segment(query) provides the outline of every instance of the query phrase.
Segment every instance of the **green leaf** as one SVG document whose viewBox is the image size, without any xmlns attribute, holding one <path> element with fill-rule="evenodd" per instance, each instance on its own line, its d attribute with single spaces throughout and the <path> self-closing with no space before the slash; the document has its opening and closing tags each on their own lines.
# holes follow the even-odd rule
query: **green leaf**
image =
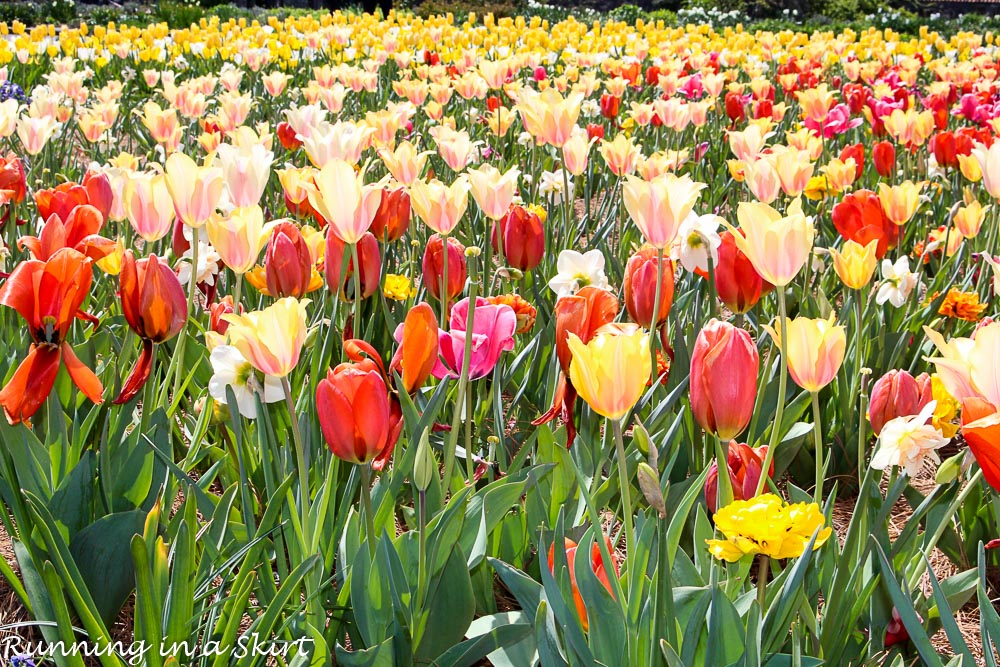
<svg viewBox="0 0 1000 667">
<path fill-rule="evenodd" d="M 896 579 L 896 575 L 880 544 L 876 543 L 875 550 L 878 554 L 882 572 L 882 580 L 915 648 L 918 652 L 925 665 L 932 667 L 943 667 L 940 657 L 935 651 L 919 617 L 916 612 L 910 599 L 903 591 Z"/>
<path fill-rule="evenodd" d="M 517 623 L 491 628 L 485 633 L 465 640 L 453 646 L 435 660 L 434 664 L 443 667 L 470 667 L 476 664 L 485 656 L 506 646 L 516 645 L 532 634 L 533 627 L 526 623 Z"/>
<path fill-rule="evenodd" d="M 389 637 L 375 646 L 365 649 L 349 652 L 338 643 L 335 648 L 335 652 L 338 665 L 343 665 L 347 667 L 392 667 L 396 664 L 393 643 L 393 639 Z"/>
<path fill-rule="evenodd" d="M 417 662 L 428 662 L 440 656 L 451 647 L 462 641 L 475 615 L 475 598 L 465 556 L 460 546 L 456 544 L 439 575 L 431 579 L 424 605 L 427 613 L 424 632 L 419 645 L 416 647 L 415 658 Z"/>
<path fill-rule="evenodd" d="M 489 653 L 486 657 L 494 667 L 518 667 L 535 664 L 537 660 L 537 653 L 536 644 L 532 627 L 532 618 L 522 611 L 512 611 L 498 613 L 477 618 L 470 625 L 467 636 L 471 638 L 484 634 L 496 628 L 526 624 L 528 628 L 528 633 L 522 640 L 505 643 Z"/>
<path fill-rule="evenodd" d="M 142 534 L 147 513 L 139 509 L 107 515 L 81 530 L 68 545 L 83 581 L 90 592 L 97 610 L 106 626 L 112 625 L 122 607 L 135 587 L 133 560 L 129 545 L 133 536 Z"/>
</svg>

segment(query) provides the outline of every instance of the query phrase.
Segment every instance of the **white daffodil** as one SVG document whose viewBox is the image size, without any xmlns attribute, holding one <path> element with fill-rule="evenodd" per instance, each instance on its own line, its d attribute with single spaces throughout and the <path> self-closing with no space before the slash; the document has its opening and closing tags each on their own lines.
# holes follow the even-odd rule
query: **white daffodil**
<svg viewBox="0 0 1000 667">
<path fill-rule="evenodd" d="M 893 263 L 888 259 L 883 259 L 881 270 L 883 279 L 876 296 L 876 302 L 882 306 L 887 300 L 895 307 L 902 307 L 919 281 L 919 274 L 910 271 L 908 258 L 904 256 Z"/>
<path fill-rule="evenodd" d="M 574 193 L 574 185 L 572 176 L 562 169 L 555 172 L 547 171 L 542 172 L 539 183 L 539 194 L 544 197 L 550 198 L 553 205 L 562 204 L 567 184 L 569 193 Z"/>
<path fill-rule="evenodd" d="M 197 283 L 204 283 L 211 286 L 215 284 L 215 279 L 219 271 L 219 262 L 221 258 L 212 245 L 199 240 L 198 255 L 198 263 L 196 279 Z M 177 265 L 178 278 L 182 285 L 186 285 L 191 276 L 192 248 L 189 248 L 182 256 Z"/>
<path fill-rule="evenodd" d="M 596 249 L 583 253 L 567 249 L 560 253 L 557 262 L 557 275 L 549 281 L 548 286 L 560 296 L 575 294 L 581 288 L 590 285 L 601 288 L 607 288 L 608 282 L 604 271 L 605 265 L 605 259 L 601 251 Z"/>
<path fill-rule="evenodd" d="M 883 427 L 878 440 L 878 449 L 872 458 L 871 465 L 874 469 L 883 470 L 887 467 L 896 466 L 903 468 L 908 475 L 912 477 L 918 474 L 928 458 L 937 463 L 941 462 L 935 451 L 950 442 L 939 430 L 927 422 L 932 417 L 937 401 L 931 401 L 915 416 L 897 417 L 887 422 Z"/>
<path fill-rule="evenodd" d="M 718 232 L 722 219 L 715 215 L 711 214 L 699 216 L 692 212 L 683 221 L 678 230 L 678 235 L 671 252 L 671 259 L 680 261 L 681 265 L 689 272 L 701 271 L 708 272 L 710 256 L 713 267 L 718 265 L 718 249 L 722 242 Z"/>
<path fill-rule="evenodd" d="M 253 368 L 236 347 L 229 345 L 220 345 L 211 350 L 210 361 L 214 372 L 208 385 L 210 395 L 220 404 L 227 404 L 227 387 L 232 387 L 239 411 L 246 418 L 255 419 L 257 415 L 257 407 L 255 394 L 260 394 L 262 403 L 273 403 L 284 399 L 284 393 L 279 378 L 262 375 Z"/>
</svg>

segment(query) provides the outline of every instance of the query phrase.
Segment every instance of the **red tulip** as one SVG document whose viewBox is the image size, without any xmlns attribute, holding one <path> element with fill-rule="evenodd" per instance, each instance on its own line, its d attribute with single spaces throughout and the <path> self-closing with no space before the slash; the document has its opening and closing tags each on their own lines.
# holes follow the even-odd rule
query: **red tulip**
<svg viewBox="0 0 1000 667">
<path fill-rule="evenodd" d="M 328 372 L 327 377 L 318 383 L 316 393 L 316 407 L 325 441 L 333 454 L 342 460 L 357 464 L 366 464 L 378 458 L 388 446 L 390 434 L 390 401 L 386 384 L 381 374 L 373 368 L 366 368 L 361 364 L 345 363 Z"/>
<path fill-rule="evenodd" d="M 847 195 L 833 208 L 832 219 L 835 227 L 845 240 L 852 240 L 864 246 L 877 239 L 876 255 L 878 259 L 882 259 L 890 249 L 895 248 L 898 242 L 900 227 L 889 220 L 885 213 L 878 195 L 870 190 L 858 190 Z"/>
<path fill-rule="evenodd" d="M 595 139 L 604 139 L 605 135 L 605 131 L 603 125 L 592 123 L 588 124 L 586 129 L 589 142 Z"/>
<path fill-rule="evenodd" d="M 699 333 L 691 356 L 690 391 L 691 408 L 696 420 L 704 430 L 726 441 L 734 438 L 746 428 L 752 416 L 756 395 L 759 360 L 758 351 L 749 333 L 728 323 L 713 319 Z"/>
<path fill-rule="evenodd" d="M 352 279 L 355 274 L 354 269 L 353 253 L 347 245 L 333 232 L 332 228 L 328 228 L 326 236 L 326 252 L 324 262 L 327 286 L 331 291 L 340 293 L 342 298 L 351 301 L 356 297 Z M 362 299 L 368 298 L 379 289 L 381 274 L 381 258 L 378 242 L 372 232 L 366 232 L 358 244 L 358 260 L 360 264 L 360 294 Z M 341 274 L 345 253 L 347 257 L 346 273 Z"/>
<path fill-rule="evenodd" d="M 234 314 L 239 315 L 243 313 L 243 308 L 242 303 L 235 307 L 232 295 L 227 295 L 219 301 L 210 305 L 210 330 L 220 335 L 225 335 L 229 326 L 229 322 L 223 316 Z"/>
<path fill-rule="evenodd" d="M 411 209 L 410 196 L 405 187 L 399 187 L 391 190 L 387 189 L 383 190 L 381 202 L 370 227 L 370 231 L 378 241 L 387 242 L 396 241 L 404 235 L 409 226 Z"/>
<path fill-rule="evenodd" d="M 721 234 L 722 242 L 718 251 L 718 263 L 715 269 L 716 290 L 721 301 L 735 313 L 745 313 L 755 306 L 762 296 L 772 290 L 773 286 L 757 273 L 748 257 L 738 248 L 733 237 L 733 232 L 727 231 Z"/>
<path fill-rule="evenodd" d="M 734 124 L 745 119 L 745 108 L 742 96 L 734 92 L 727 92 L 724 102 L 725 110 L 728 117 Z"/>
<path fill-rule="evenodd" d="M 875 144 L 872 150 L 872 155 L 875 168 L 877 173 L 884 178 L 888 178 L 892 176 L 895 171 L 895 148 L 893 144 L 887 141 L 882 141 Z"/>
<path fill-rule="evenodd" d="M 71 248 L 63 248 L 55 252 L 47 261 L 25 260 L 17 266 L 0 289 L 0 304 L 14 308 L 24 319 L 33 341 L 29 353 L 0 392 L 0 401 L 9 423 L 14 424 L 30 419 L 46 400 L 54 384 L 60 365 L 64 363 L 69 376 L 82 393 L 95 403 L 101 403 L 103 387 L 95 374 L 78 359 L 66 339 L 71 324 L 79 317 L 90 318 L 81 312 L 80 308 L 89 291 L 92 280 L 91 259 Z"/>
<path fill-rule="evenodd" d="M 964 398 L 961 417 L 962 423 L 962 433 L 973 455 L 982 469 L 985 480 L 995 490 L 1000 491 L 1000 416 L 995 407 L 987 401 L 978 397 Z"/>
<path fill-rule="evenodd" d="M 290 222 L 280 222 L 273 229 L 266 249 L 264 266 L 267 291 L 270 296 L 277 298 L 292 296 L 300 299 L 308 292 L 312 277 L 313 262 L 311 252 L 298 227 Z"/>
<path fill-rule="evenodd" d="M 746 500 L 755 496 L 756 488 L 759 482 L 768 449 L 767 445 L 754 449 L 745 444 L 731 440 L 728 445 L 727 464 L 734 500 Z M 705 499 L 710 511 L 715 513 L 718 493 L 718 470 L 717 461 L 712 461 L 704 486 Z M 774 465 L 772 460 L 768 473 L 768 477 L 773 476 Z"/>
<path fill-rule="evenodd" d="M 51 213 L 39 237 L 27 236 L 21 237 L 18 242 L 19 247 L 28 250 L 36 260 L 47 261 L 59 250 L 65 248 L 72 248 L 96 261 L 103 258 L 115 250 L 116 242 L 99 235 L 104 220 L 100 211 L 90 204 L 81 204 L 69 210 L 67 218 L 63 218 L 56 212 Z"/>
<path fill-rule="evenodd" d="M 86 190 L 88 195 L 88 203 L 96 208 L 101 212 L 103 221 L 107 220 L 113 204 L 114 195 L 111 186 L 109 177 L 105 173 L 87 172 L 83 180 L 83 186 Z"/>
<path fill-rule="evenodd" d="M 672 302 L 674 290 L 674 269 L 672 261 L 664 259 L 658 307 L 654 308 L 658 268 L 657 251 L 651 247 L 644 247 L 631 256 L 626 265 L 623 286 L 625 305 L 631 319 L 646 329 L 657 328 L 666 321 Z M 654 310 L 656 319 L 655 326 L 653 322 Z"/>
<path fill-rule="evenodd" d="M 96 174 L 88 172 L 82 185 L 72 182 L 61 183 L 57 188 L 38 190 L 35 195 L 35 200 L 40 216 L 47 221 L 54 212 L 62 220 L 68 220 L 73 209 L 79 206 L 89 204 L 95 207 L 101 214 L 100 225 L 104 222 L 111 207 L 112 193 L 108 177 L 104 174 Z"/>
<path fill-rule="evenodd" d="M 564 546 L 570 578 L 574 603 L 584 631 L 589 631 L 589 621 L 587 611 L 578 587 L 575 563 L 575 559 L 578 549 L 578 543 L 568 538 L 564 538 Z M 608 592 L 613 594 L 611 586 L 607 567 L 602 557 L 599 545 L 595 542 L 591 545 L 590 566 L 595 575 Z M 612 567 L 617 578 L 619 572 L 619 563 L 615 552 L 608 537 L 602 534 L 612 560 Z M 550 545 L 548 560 L 550 571 L 554 573 L 554 544 Z"/>
<path fill-rule="evenodd" d="M 296 132 L 289 123 L 282 121 L 277 124 L 276 133 L 281 144 L 286 150 L 293 151 L 302 146 L 302 142 L 298 138 Z"/>
<path fill-rule="evenodd" d="M 620 98 L 614 96 L 605 92 L 600 99 L 600 105 L 602 116 L 609 119 L 613 119 L 616 118 L 619 112 L 620 104 Z"/>
<path fill-rule="evenodd" d="M 445 261 L 444 242 L 439 234 L 434 234 L 430 238 L 424 252 L 422 264 L 423 282 L 428 291 L 436 298 L 440 300 L 444 275 L 443 269 Z M 447 300 L 451 299 L 462 293 L 467 276 L 467 267 L 465 257 L 465 247 L 456 239 L 452 237 L 447 237 L 447 261 L 448 265 L 447 278 Z"/>
<path fill-rule="evenodd" d="M 122 268 L 119 277 L 121 303 L 124 317 L 130 328 L 142 339 L 143 347 L 141 354 L 113 403 L 120 404 L 128 402 L 139 392 L 147 380 L 151 370 L 155 343 L 161 343 L 175 336 L 183 327 L 187 319 L 187 298 L 175 272 L 155 255 L 136 261 L 132 251 L 128 250 L 123 257 Z"/>
<path fill-rule="evenodd" d="M 845 147 L 841 152 L 839 158 L 843 163 L 850 159 L 854 159 L 856 165 L 855 172 L 855 179 L 861 178 L 864 168 L 865 156 L 864 143 L 857 143 Z"/>
<path fill-rule="evenodd" d="M 869 419 L 875 435 L 879 435 L 885 423 L 895 418 L 916 415 L 932 398 L 930 376 L 926 372 L 915 378 L 906 370 L 890 370 L 877 381 L 872 388 L 869 406 Z"/>
<path fill-rule="evenodd" d="M 516 205 L 511 207 L 505 215 L 493 226 L 492 241 L 493 248 L 498 249 L 498 235 L 503 248 L 503 254 L 507 265 L 522 271 L 530 271 L 540 263 L 545 251 L 545 234 L 538 214 L 521 206 Z"/>
</svg>

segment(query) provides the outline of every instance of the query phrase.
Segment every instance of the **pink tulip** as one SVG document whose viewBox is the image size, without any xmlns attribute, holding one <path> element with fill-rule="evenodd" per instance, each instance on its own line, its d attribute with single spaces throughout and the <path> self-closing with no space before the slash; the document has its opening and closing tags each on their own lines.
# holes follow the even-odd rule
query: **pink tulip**
<svg viewBox="0 0 1000 667">
<path fill-rule="evenodd" d="M 469 379 L 474 380 L 489 374 L 496 365 L 502 352 L 511 350 L 514 346 L 513 336 L 517 326 L 517 318 L 512 308 L 506 305 L 495 305 L 482 298 L 477 298 L 473 319 L 472 346 L 469 367 Z M 446 377 L 458 377 L 462 371 L 467 333 L 466 328 L 469 302 L 468 297 L 456 303 L 451 310 L 450 331 L 439 330 L 440 357 L 431 374 L 440 380 Z M 397 341 L 402 337 L 402 331 L 397 328 Z"/>
<path fill-rule="evenodd" d="M 711 319 L 698 335 L 692 354 L 690 381 L 690 398 L 692 411 L 699 424 L 708 432 L 715 433 L 724 441 L 733 439 L 745 429 L 751 418 L 755 402 L 759 367 L 758 351 L 749 333 L 728 323 Z"/>
</svg>

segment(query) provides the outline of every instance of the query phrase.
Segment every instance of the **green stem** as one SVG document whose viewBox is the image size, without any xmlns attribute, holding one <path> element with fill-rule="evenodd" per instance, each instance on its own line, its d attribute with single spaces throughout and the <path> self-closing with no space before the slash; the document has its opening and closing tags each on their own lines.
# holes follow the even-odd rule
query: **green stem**
<svg viewBox="0 0 1000 667">
<path fill-rule="evenodd" d="M 296 465 L 298 469 L 300 492 L 301 517 L 305 540 L 309 548 L 311 548 L 311 539 L 308 518 L 310 499 L 308 464 L 304 444 L 299 427 L 291 391 L 291 387 L 286 375 L 281 379 L 287 409 L 292 428 L 293 443 L 296 457 Z"/>
<path fill-rule="evenodd" d="M 723 446 L 721 440 L 717 434 L 713 437 L 715 445 L 715 452 L 717 467 L 717 495 L 716 508 L 717 510 L 730 504 L 734 499 L 734 492 L 732 486 L 732 481 L 729 474 L 728 459 L 727 451 Z"/>
<path fill-rule="evenodd" d="M 633 523 L 626 455 L 623 441 L 621 420 L 612 420 L 615 441 L 622 505 L 622 510 L 626 544 L 626 553 L 627 571 L 631 581 L 635 575 L 633 567 L 635 546 L 634 541 Z"/>
<path fill-rule="evenodd" d="M 815 456 L 815 482 L 814 499 L 816 503 L 821 504 L 822 500 L 823 476 L 823 450 L 821 419 L 821 414 L 818 391 L 812 391 L 811 396 L 812 408 L 814 421 L 813 428 Z"/>
<path fill-rule="evenodd" d="M 762 554 L 758 562 L 757 593 L 757 597 L 758 603 L 762 611 L 762 616 L 766 611 L 766 587 L 769 571 L 769 556 Z"/>
<path fill-rule="evenodd" d="M 656 359 L 657 337 L 656 333 L 658 328 L 659 310 L 663 277 L 664 253 L 663 248 L 657 248 L 657 271 L 652 314 L 650 325 L 650 344 L 651 366 L 654 375 L 653 382 L 657 381 L 656 374 L 658 367 Z"/>
<path fill-rule="evenodd" d="M 778 298 L 779 316 L 779 328 L 778 332 L 780 341 L 781 363 L 779 378 L 779 385 L 775 418 L 773 423 L 769 440 L 769 446 L 762 467 L 762 471 L 769 471 L 776 447 L 779 441 L 787 383 L 787 319 L 784 286 L 778 286 L 776 290 Z M 755 496 L 762 494 L 769 475 L 762 474 L 758 482 L 755 492 Z"/>
<path fill-rule="evenodd" d="M 236 281 L 234 289 L 233 302 L 234 313 L 239 315 L 239 305 L 241 300 L 244 274 L 240 273 L 236 275 Z"/>
<path fill-rule="evenodd" d="M 859 494 L 864 493 L 865 467 L 866 432 L 867 384 L 867 378 L 862 378 L 862 384 L 860 392 L 860 406 L 858 422 L 857 462 L 859 482 Z"/>
<path fill-rule="evenodd" d="M 199 253 L 199 236 L 197 228 L 193 228 L 191 245 L 192 257 L 191 271 L 189 279 L 189 302 L 190 320 L 197 317 L 197 284 Z M 187 325 L 180 331 L 176 352 L 176 371 L 174 379 L 173 396 L 176 401 L 180 390 L 185 366 L 183 362 L 186 344 L 188 336 Z"/>
<path fill-rule="evenodd" d="M 470 255 L 468 263 L 470 279 L 469 306 L 467 310 L 465 343 L 454 412 L 444 459 L 444 475 L 443 480 L 446 489 L 450 488 L 451 479 L 453 471 L 463 404 L 469 381 L 469 369 L 472 347 L 474 316 L 478 284 L 475 277 L 475 260 Z M 466 451 L 466 456 L 471 458 L 471 452 Z M 470 415 L 466 415 L 466 419 L 470 419 Z"/>
<path fill-rule="evenodd" d="M 361 328 L 362 324 L 360 312 L 361 304 L 361 266 L 359 261 L 358 244 L 354 242 L 351 246 L 352 259 L 354 270 L 354 299 L 353 310 L 354 314 L 352 331 L 355 338 L 363 338 Z"/>
<path fill-rule="evenodd" d="M 375 537 L 374 519 L 372 511 L 370 463 L 360 464 L 361 488 L 361 497 L 365 522 L 366 538 L 370 557 L 374 559 L 376 546 Z"/>
</svg>

